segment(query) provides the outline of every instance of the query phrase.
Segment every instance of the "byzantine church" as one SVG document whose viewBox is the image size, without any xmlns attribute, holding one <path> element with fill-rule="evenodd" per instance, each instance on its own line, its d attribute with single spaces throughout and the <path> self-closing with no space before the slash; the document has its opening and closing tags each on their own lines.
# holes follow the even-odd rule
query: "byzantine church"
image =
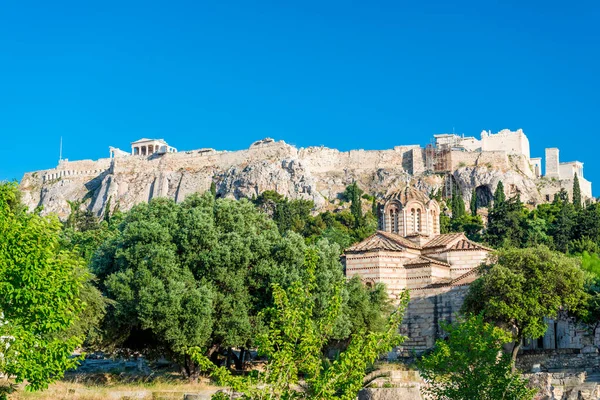
<svg viewBox="0 0 600 400">
<path fill-rule="evenodd" d="M 490 249 L 470 240 L 462 233 L 440 234 L 440 208 L 437 202 L 415 188 L 408 186 L 387 197 L 379 209 L 379 230 L 373 235 L 345 250 L 344 256 L 346 277 L 360 276 L 369 286 L 379 282 L 384 283 L 391 298 L 396 300 L 403 291 L 409 290 L 411 299 L 405 315 L 402 330 L 409 337 L 402 348 L 407 352 L 420 352 L 432 347 L 440 334 L 439 321 L 453 322 L 462 304 L 469 284 L 477 278 L 477 267 L 487 259 Z"/>
</svg>

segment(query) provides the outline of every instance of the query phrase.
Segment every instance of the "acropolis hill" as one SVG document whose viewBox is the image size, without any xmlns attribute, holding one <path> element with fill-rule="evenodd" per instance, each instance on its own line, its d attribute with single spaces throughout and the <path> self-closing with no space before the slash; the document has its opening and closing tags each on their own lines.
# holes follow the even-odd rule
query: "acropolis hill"
<svg viewBox="0 0 600 400">
<path fill-rule="evenodd" d="M 108 205 L 124 210 L 156 197 L 169 197 L 179 202 L 192 193 L 208 191 L 215 182 L 218 196 L 234 198 L 251 197 L 268 190 L 274 190 L 290 198 L 312 200 L 318 209 L 333 208 L 347 185 L 355 181 L 367 192 L 382 198 L 409 183 L 426 193 L 446 187 L 452 177 L 468 202 L 475 187 L 481 207 L 487 206 L 499 181 L 503 181 L 508 197 L 519 193 L 525 203 L 533 205 L 548 201 L 563 187 L 571 194 L 574 175 L 578 175 L 584 200 L 592 197 L 591 183 L 583 178 L 583 164 L 579 162 L 559 162 L 559 149 L 547 148 L 545 154 L 545 172 L 542 176 L 542 158 L 530 158 L 529 141 L 523 131 L 503 130 L 497 133 L 482 131 L 480 139 L 449 134 L 434 135 L 434 144 L 423 147 L 416 145 L 404 145 L 385 150 L 353 150 L 345 152 L 323 147 L 296 148 L 281 141 L 266 139 L 255 142 L 247 150 L 225 151 L 206 149 L 178 151 L 160 139 L 142 139 L 133 143 L 130 153 L 111 147 L 109 159 L 72 161 L 61 160 L 56 168 L 26 173 L 21 182 L 24 202 L 32 209 L 42 205 L 44 213 L 56 213 L 63 219 L 71 212 L 67 201 L 79 200 L 97 215 L 102 215 Z"/>
</svg>

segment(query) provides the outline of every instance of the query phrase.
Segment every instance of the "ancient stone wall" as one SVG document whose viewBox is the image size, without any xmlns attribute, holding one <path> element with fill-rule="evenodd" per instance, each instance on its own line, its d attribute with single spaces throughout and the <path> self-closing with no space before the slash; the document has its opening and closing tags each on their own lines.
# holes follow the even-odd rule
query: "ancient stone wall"
<svg viewBox="0 0 600 400">
<path fill-rule="evenodd" d="M 473 166 L 487 166 L 491 168 L 497 168 L 504 171 L 509 170 L 510 165 L 507 153 L 502 151 L 485 152 L 450 151 L 450 169 L 455 170 L 462 167 Z"/>
<path fill-rule="evenodd" d="M 468 290 L 468 286 L 456 286 L 410 291 L 411 299 L 402 324 L 401 333 L 409 338 L 396 352 L 397 357 L 411 357 L 414 353 L 419 354 L 433 347 L 437 339 L 442 337 L 443 333 L 440 326 L 440 322 L 453 323 L 456 319 Z"/>
<path fill-rule="evenodd" d="M 549 179 L 560 179 L 559 166 L 559 148 L 546 148 L 545 151 L 546 168 L 544 176 Z"/>
<path fill-rule="evenodd" d="M 191 194 L 208 190 L 215 183 L 220 197 L 237 198 L 256 196 L 266 190 L 275 190 L 290 198 L 314 201 L 318 209 L 331 208 L 349 184 L 355 180 L 364 191 L 382 198 L 408 183 L 428 194 L 444 186 L 444 176 L 425 172 L 425 150 L 417 146 L 400 146 L 387 150 L 355 150 L 344 152 L 322 147 L 299 149 L 281 142 L 265 142 L 240 151 L 218 151 L 207 149 L 144 156 L 127 156 L 101 160 L 63 161 L 57 168 L 25 174 L 21 183 L 25 203 L 32 209 L 42 204 L 45 213 L 56 213 L 64 219 L 70 211 L 68 201 L 90 199 L 86 206 L 98 215 L 102 215 L 109 198 L 114 208 L 118 203 L 120 210 L 127 210 L 139 202 L 146 202 L 155 197 L 169 197 L 179 202 Z M 484 152 L 447 151 L 448 165 L 467 200 L 472 189 L 483 185 L 493 190 L 500 180 L 504 182 L 508 195 L 519 193 L 523 201 L 536 205 L 542 199 L 535 185 L 533 172 L 524 156 L 508 156 L 504 151 Z M 582 179 L 582 192 L 591 194 L 591 184 Z"/>
<path fill-rule="evenodd" d="M 521 129 L 516 131 L 512 131 L 505 129 L 493 135 L 491 132 L 482 132 L 481 137 L 481 148 L 483 152 L 494 151 L 503 151 L 511 155 L 522 155 L 529 159 L 530 157 L 530 149 L 529 140 Z"/>
</svg>

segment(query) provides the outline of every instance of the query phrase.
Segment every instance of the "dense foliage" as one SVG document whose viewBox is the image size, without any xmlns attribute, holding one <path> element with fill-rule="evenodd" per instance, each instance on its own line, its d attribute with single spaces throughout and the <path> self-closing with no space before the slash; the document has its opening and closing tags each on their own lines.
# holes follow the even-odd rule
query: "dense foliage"
<svg viewBox="0 0 600 400">
<path fill-rule="evenodd" d="M 527 381 L 518 374 L 512 371 L 512 363 L 510 355 L 503 353 L 503 344 L 511 342 L 511 337 L 508 332 L 484 321 L 483 317 L 479 315 L 469 317 L 459 323 L 452 325 L 443 324 L 443 328 L 447 335 L 446 340 L 438 340 L 433 351 L 422 358 L 418 364 L 422 376 L 429 385 L 425 387 L 424 392 L 432 398 L 440 400 L 470 400 L 474 399 L 489 400 L 505 399 L 510 400 L 525 400 L 533 398 L 535 391 L 527 388 Z"/>
<path fill-rule="evenodd" d="M 295 282 L 286 290 L 277 284 L 273 285 L 274 305 L 262 311 L 269 321 L 268 330 L 257 337 L 258 352 L 267 357 L 268 361 L 265 371 L 250 378 L 233 377 L 223 368 L 217 369 L 198 353 L 194 355 L 197 361 L 235 391 L 243 393 L 243 399 L 309 399 L 328 400 L 337 399 L 354 400 L 362 387 L 367 367 L 372 364 L 379 355 L 400 344 L 403 339 L 397 332 L 408 300 L 407 293 L 401 300 L 400 308 L 392 314 L 383 331 L 362 330 L 352 335 L 349 347 L 332 362 L 322 356 L 324 348 L 331 339 L 335 328 L 335 324 L 341 312 L 343 279 L 338 279 L 333 285 L 336 289 L 324 313 L 315 319 L 315 295 L 318 291 L 317 268 L 320 256 L 314 249 L 307 249 L 304 267 L 304 278 Z M 230 397 L 218 392 L 212 399 L 224 399 Z"/>
<path fill-rule="evenodd" d="M 463 305 L 464 313 L 483 314 L 486 319 L 511 332 L 513 336 L 513 360 L 516 360 L 516 356 L 523 339 L 528 338 L 537 339 L 545 334 L 547 325 L 543 318 L 556 318 L 562 309 L 577 313 L 586 303 L 587 297 L 584 287 L 584 274 L 577 259 L 552 251 L 543 245 L 535 248 L 519 249 L 503 249 L 497 252 L 491 260 L 491 263 L 480 268 L 481 277 L 470 285 L 468 294 Z"/>
<path fill-rule="evenodd" d="M 280 232 L 280 226 L 248 201 L 217 199 L 209 194 L 189 196 L 181 205 L 167 199 L 156 199 L 147 204 L 137 205 L 125 215 L 116 233 L 99 248 L 92 260 L 92 269 L 101 282 L 101 287 L 107 297 L 115 302 L 105 320 L 106 334 L 113 344 L 147 352 L 162 352 L 179 361 L 186 375 L 196 379 L 199 369 L 190 357 L 190 348 L 200 347 L 216 363 L 220 354 L 227 355 L 240 368 L 244 350 L 253 345 L 264 324 L 261 311 L 272 305 L 272 285 L 285 288 L 305 276 L 304 255 L 308 247 L 318 254 L 315 276 L 318 284 L 313 293 L 314 317 L 319 318 L 326 310 L 343 275 L 338 246 L 322 239 L 308 246 L 302 237 L 292 231 Z M 342 312 L 336 319 L 331 339 L 344 340 L 352 333 L 366 326 L 381 326 L 380 315 L 388 306 L 381 287 L 369 289 L 355 280 L 341 286 Z M 232 349 L 242 348 L 242 356 L 237 358 Z"/>
<path fill-rule="evenodd" d="M 80 296 L 83 287 L 90 278 L 83 260 L 75 252 L 63 249 L 59 239 L 61 224 L 56 217 L 44 217 L 27 212 L 20 202 L 18 188 L 14 183 L 0 183 L 0 342 L 3 346 L 0 361 L 0 373 L 15 377 L 17 382 L 26 381 L 32 390 L 42 389 L 63 375 L 66 369 L 76 367 L 77 359 L 70 356 L 83 339 L 78 332 L 71 330 L 86 306 Z M 0 392 L 0 398 L 6 396 Z"/>
</svg>

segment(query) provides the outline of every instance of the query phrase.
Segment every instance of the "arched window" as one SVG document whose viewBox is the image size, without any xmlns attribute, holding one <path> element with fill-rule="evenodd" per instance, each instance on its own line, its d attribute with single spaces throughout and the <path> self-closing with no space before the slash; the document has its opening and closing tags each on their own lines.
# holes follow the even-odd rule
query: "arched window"
<svg viewBox="0 0 600 400">
<path fill-rule="evenodd" d="M 417 209 L 416 214 L 415 228 L 416 232 L 421 232 L 422 225 L 421 214 L 421 209 Z"/>
<path fill-rule="evenodd" d="M 390 231 L 394 233 L 398 233 L 398 215 L 399 211 L 397 207 L 394 207 L 390 208 L 390 227 L 391 227 Z"/>
</svg>

